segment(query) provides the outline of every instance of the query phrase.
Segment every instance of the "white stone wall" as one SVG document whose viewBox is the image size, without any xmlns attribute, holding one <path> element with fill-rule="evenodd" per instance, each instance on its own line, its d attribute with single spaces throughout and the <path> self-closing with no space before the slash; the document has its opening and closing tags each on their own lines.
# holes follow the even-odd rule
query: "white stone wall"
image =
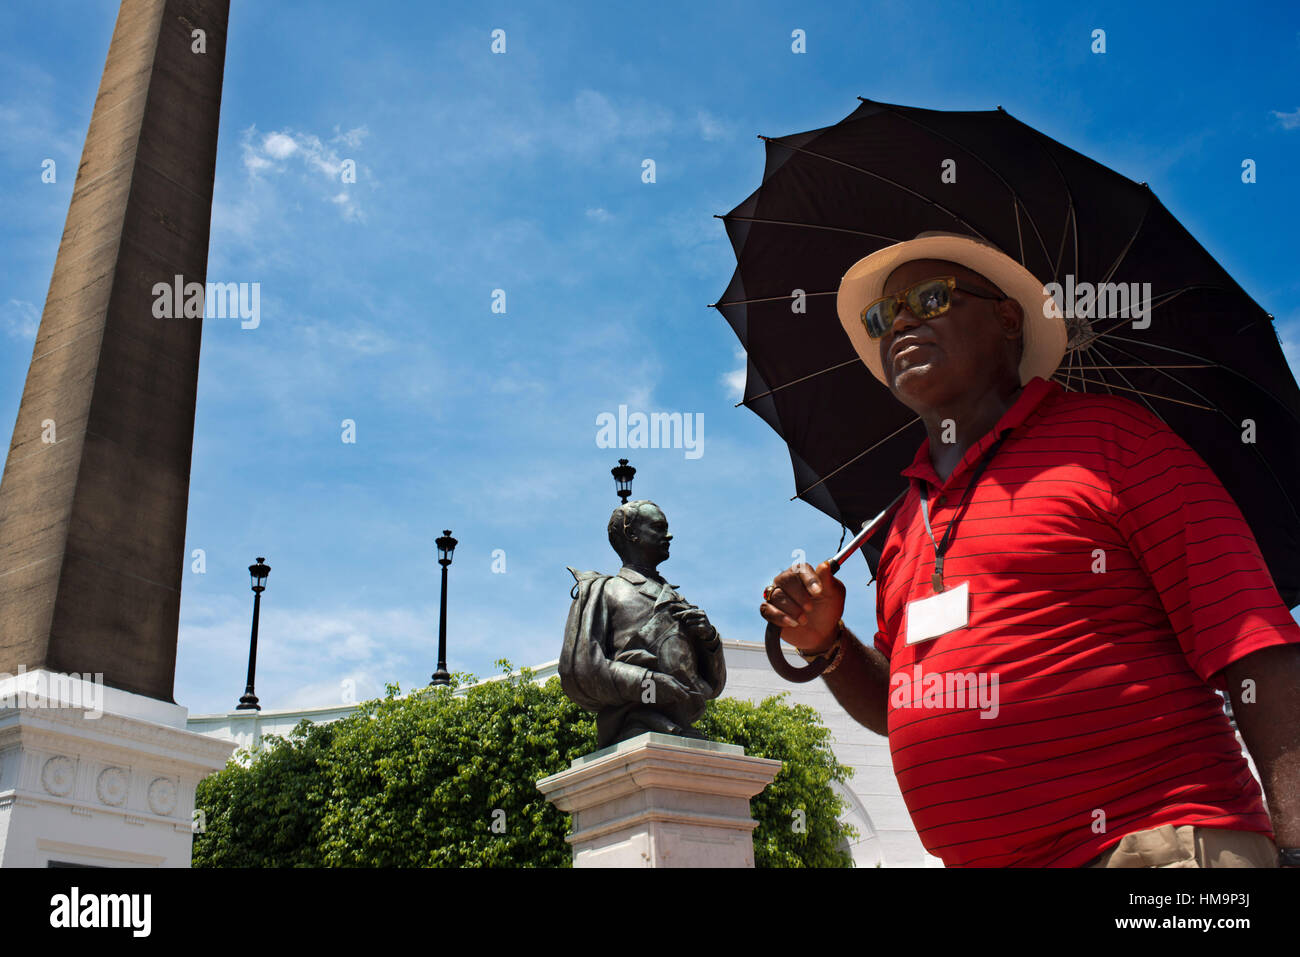
<svg viewBox="0 0 1300 957">
<path fill-rule="evenodd" d="M 69 695 L 31 697 L 28 684 L 51 674 L 40 670 L 0 680 L 0 698 L 24 696 L 22 703 L 0 709 L 0 867 L 46 867 L 52 863 L 104 867 L 189 867 L 191 863 L 194 793 L 200 779 L 225 765 L 232 748 L 228 743 L 185 729 L 186 708 L 114 689 L 92 688 L 80 678 L 61 686 Z M 91 699 L 103 707 L 85 707 Z"/>
<path fill-rule="evenodd" d="M 850 717 L 834 698 L 821 678 L 803 685 L 785 682 L 773 672 L 761 643 L 725 641 L 728 680 L 724 695 L 756 702 L 785 690 L 787 703 L 807 705 L 817 710 L 833 737 L 833 749 L 839 761 L 855 771 L 847 783 L 856 804 L 844 816 L 862 835 L 853 851 L 856 866 L 941 866 L 941 861 L 926 853 L 912 824 L 893 772 L 887 738 L 876 734 Z M 799 667 L 803 661 L 793 654 L 786 656 Z"/>
<path fill-rule="evenodd" d="M 287 737 L 295 726 L 304 719 L 317 723 L 326 723 L 347 716 L 355 710 L 355 705 L 288 711 L 235 711 L 225 714 L 191 716 L 187 723 L 187 729 L 235 744 L 238 749 L 256 750 L 264 735 L 271 734 Z"/>
</svg>

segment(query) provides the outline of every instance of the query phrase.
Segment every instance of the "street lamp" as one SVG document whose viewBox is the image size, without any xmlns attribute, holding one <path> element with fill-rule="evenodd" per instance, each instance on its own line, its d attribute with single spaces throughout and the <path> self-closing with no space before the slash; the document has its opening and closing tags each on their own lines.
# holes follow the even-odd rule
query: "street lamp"
<svg viewBox="0 0 1300 957">
<path fill-rule="evenodd" d="M 249 566 L 252 592 L 255 594 L 246 689 L 236 710 L 260 710 L 260 705 L 254 691 L 254 685 L 261 592 L 265 590 L 267 578 L 271 569 L 265 562 L 264 557 L 258 557 L 256 563 Z"/>
<path fill-rule="evenodd" d="M 631 493 L 631 485 L 636 469 L 628 465 L 628 459 L 619 459 L 619 465 L 612 469 L 611 472 L 616 482 L 617 493 L 622 503 L 626 504 Z"/>
<path fill-rule="evenodd" d="M 449 530 L 444 530 L 443 536 L 436 539 L 439 563 L 442 568 L 439 645 L 437 670 L 432 676 L 431 686 L 450 686 L 450 676 L 446 667 L 446 621 L 448 568 L 451 563 L 455 547 L 458 543 Z"/>
</svg>

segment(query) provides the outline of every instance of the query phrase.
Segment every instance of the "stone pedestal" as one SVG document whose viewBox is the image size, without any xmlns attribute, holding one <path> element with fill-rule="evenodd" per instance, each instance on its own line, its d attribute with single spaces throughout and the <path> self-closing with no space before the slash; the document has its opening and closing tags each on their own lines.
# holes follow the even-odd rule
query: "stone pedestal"
<svg viewBox="0 0 1300 957">
<path fill-rule="evenodd" d="M 752 832 L 757 825 L 750 814 L 749 799 L 762 791 L 783 767 L 780 761 L 747 756 L 741 746 L 694 740 L 658 733 L 647 733 L 574 760 L 569 769 L 538 781 L 537 786 L 554 806 L 573 815 L 573 833 L 567 838 L 573 849 L 574 867 L 754 867 Z"/>
<path fill-rule="evenodd" d="M 122 691 L 76 677 L 37 671 L 14 676 L 0 676 L 0 867 L 44 867 L 64 865 L 112 867 L 190 867 L 194 827 L 195 788 L 202 777 L 224 766 L 235 745 L 184 729 L 188 710 L 181 706 Z"/>
</svg>

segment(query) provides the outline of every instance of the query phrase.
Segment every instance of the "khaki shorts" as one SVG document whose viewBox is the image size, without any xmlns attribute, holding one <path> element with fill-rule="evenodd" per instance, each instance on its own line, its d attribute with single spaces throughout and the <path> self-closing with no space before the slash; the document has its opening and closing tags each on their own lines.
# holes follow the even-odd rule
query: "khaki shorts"
<svg viewBox="0 0 1300 957">
<path fill-rule="evenodd" d="M 1095 868 L 1185 868 L 1278 867 L 1278 848 L 1266 835 L 1255 832 L 1210 828 L 1189 825 L 1161 827 L 1127 834 L 1112 848 L 1085 866 Z"/>
</svg>

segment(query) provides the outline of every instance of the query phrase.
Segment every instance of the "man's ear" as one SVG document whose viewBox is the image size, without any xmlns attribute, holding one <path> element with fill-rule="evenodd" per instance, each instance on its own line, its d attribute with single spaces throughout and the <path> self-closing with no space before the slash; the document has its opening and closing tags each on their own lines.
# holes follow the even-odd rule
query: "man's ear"
<svg viewBox="0 0 1300 957">
<path fill-rule="evenodd" d="M 996 312 L 1000 321 L 1005 341 L 1009 343 L 1014 342 L 1014 363 L 1017 367 L 1024 353 L 1024 315 L 1023 308 L 1019 302 L 1013 299 L 1008 299 L 996 303 Z"/>
<path fill-rule="evenodd" d="M 1024 315 L 1023 307 L 1017 300 L 1010 298 L 997 302 L 996 310 L 1006 338 L 1012 338 L 1023 337 Z"/>
</svg>

